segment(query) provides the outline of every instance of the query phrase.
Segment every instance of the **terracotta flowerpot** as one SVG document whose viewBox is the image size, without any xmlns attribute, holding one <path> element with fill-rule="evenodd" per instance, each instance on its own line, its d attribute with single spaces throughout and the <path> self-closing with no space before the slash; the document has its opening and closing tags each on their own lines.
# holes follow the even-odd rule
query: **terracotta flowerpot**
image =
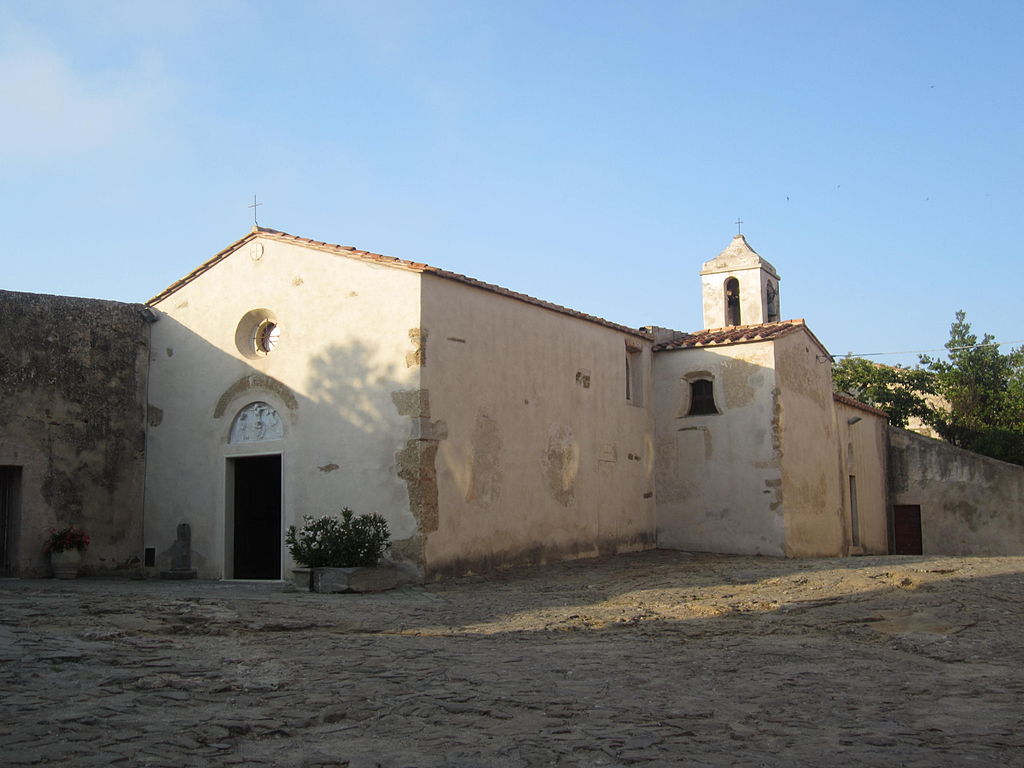
<svg viewBox="0 0 1024 768">
<path fill-rule="evenodd" d="M 56 579 L 73 579 L 77 578 L 82 557 L 81 551 L 77 549 L 71 549 L 60 552 L 50 552 L 50 558 L 54 576 Z"/>
</svg>

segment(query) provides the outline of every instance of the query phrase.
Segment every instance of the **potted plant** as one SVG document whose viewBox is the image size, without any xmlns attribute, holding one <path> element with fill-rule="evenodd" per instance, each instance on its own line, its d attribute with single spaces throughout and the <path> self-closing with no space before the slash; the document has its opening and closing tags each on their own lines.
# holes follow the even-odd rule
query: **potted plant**
<svg viewBox="0 0 1024 768">
<path fill-rule="evenodd" d="M 74 526 L 70 526 L 61 529 L 51 528 L 48 532 L 48 536 L 44 544 L 43 553 L 49 555 L 55 579 L 73 579 L 77 577 L 83 553 L 88 547 L 91 539 L 85 531 Z"/>
<path fill-rule="evenodd" d="M 378 514 L 364 514 L 357 516 L 346 506 L 339 516 L 325 515 L 320 517 L 304 516 L 302 527 L 289 526 L 286 539 L 292 559 L 301 567 L 293 571 L 297 585 L 318 592 L 366 592 L 390 589 L 397 585 L 397 572 L 393 565 L 381 567 L 380 562 L 390 542 L 390 532 L 386 520 Z"/>
</svg>

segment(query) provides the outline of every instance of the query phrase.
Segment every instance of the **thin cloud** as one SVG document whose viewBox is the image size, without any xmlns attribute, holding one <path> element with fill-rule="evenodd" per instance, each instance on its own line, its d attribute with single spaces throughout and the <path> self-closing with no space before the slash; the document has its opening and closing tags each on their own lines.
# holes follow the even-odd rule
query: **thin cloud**
<svg viewBox="0 0 1024 768">
<path fill-rule="evenodd" d="M 2 36 L 7 39 L 0 56 L 0 113 L 6 117 L 0 123 L 0 157 L 14 161 L 67 160 L 79 155 L 117 144 L 139 133 L 152 121 L 165 99 L 168 84 L 153 62 L 139 60 L 120 70 L 85 71 L 43 41 L 31 37 L 24 30 L 9 27 Z"/>
</svg>

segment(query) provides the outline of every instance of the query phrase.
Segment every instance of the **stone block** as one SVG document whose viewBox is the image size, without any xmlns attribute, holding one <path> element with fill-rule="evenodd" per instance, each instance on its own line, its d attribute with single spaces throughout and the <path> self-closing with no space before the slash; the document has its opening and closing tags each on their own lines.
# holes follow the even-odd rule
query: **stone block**
<svg viewBox="0 0 1024 768">
<path fill-rule="evenodd" d="M 323 593 L 340 593 L 353 592 L 360 593 L 386 591 L 395 588 L 398 583 L 397 569 L 393 566 L 337 568 L 313 568 L 312 591 Z"/>
<path fill-rule="evenodd" d="M 294 585 L 301 591 L 312 591 L 312 569 L 308 568 L 293 568 L 291 571 Z"/>
</svg>

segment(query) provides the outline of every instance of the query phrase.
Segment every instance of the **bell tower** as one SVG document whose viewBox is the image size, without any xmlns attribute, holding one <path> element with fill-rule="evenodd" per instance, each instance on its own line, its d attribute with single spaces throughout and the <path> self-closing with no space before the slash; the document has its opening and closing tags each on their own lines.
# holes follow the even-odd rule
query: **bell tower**
<svg viewBox="0 0 1024 768">
<path fill-rule="evenodd" d="M 742 234 L 736 234 L 726 249 L 715 258 L 704 263 L 701 271 L 703 299 L 704 328 L 716 328 L 739 325 L 749 325 L 776 322 L 780 319 L 779 277 L 774 267 L 751 248 Z"/>
</svg>

